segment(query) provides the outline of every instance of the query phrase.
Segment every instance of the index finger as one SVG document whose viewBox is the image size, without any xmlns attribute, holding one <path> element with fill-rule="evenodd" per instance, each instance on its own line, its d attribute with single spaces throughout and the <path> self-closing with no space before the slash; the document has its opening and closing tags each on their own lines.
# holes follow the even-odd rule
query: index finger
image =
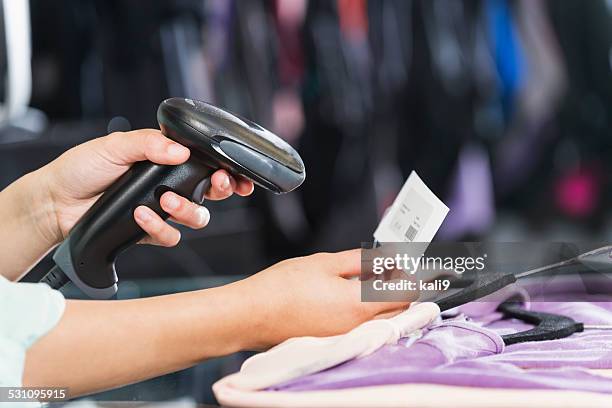
<svg viewBox="0 0 612 408">
<path fill-rule="evenodd" d="M 351 278 L 360 275 L 361 269 L 361 249 L 357 248 L 357 249 L 348 250 L 335 253 L 331 253 L 327 254 L 326 269 L 331 273 L 340 277 L 347 278 Z"/>
<path fill-rule="evenodd" d="M 247 196 L 251 194 L 253 192 L 254 188 L 254 183 L 244 177 L 240 176 L 234 176 L 235 181 L 236 179 L 237 185 L 235 191 L 238 195 L 243 196 Z"/>
<path fill-rule="evenodd" d="M 118 165 L 130 165 L 134 162 L 148 160 L 158 164 L 175 165 L 185 162 L 189 158 L 190 154 L 189 149 L 164 136 L 159 130 L 151 129 L 142 129 L 126 132 L 116 132 L 101 138 L 96 139 L 94 143 L 99 143 L 100 147 L 97 151 L 101 154 L 105 156 L 107 160 Z"/>
</svg>

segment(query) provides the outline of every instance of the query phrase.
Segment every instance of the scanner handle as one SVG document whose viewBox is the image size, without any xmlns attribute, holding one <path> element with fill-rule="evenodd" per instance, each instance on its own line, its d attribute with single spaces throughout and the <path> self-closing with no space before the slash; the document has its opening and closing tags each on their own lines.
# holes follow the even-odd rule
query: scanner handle
<svg viewBox="0 0 612 408">
<path fill-rule="evenodd" d="M 165 220 L 170 215 L 162 210 L 159 202 L 161 195 L 167 191 L 172 191 L 191 200 L 196 190 L 203 195 L 202 184 L 215 170 L 192 154 L 188 161 L 178 166 L 161 165 L 146 161 L 136 163 L 96 201 L 72 230 L 69 236 L 60 246 L 55 253 L 53 259 L 62 270 L 80 289 L 93 298 L 108 298 L 117 291 L 117 277 L 115 269 L 115 259 L 120 252 L 144 238 L 146 234 L 135 221 L 133 213 L 136 207 L 144 205 L 150 208 Z"/>
</svg>

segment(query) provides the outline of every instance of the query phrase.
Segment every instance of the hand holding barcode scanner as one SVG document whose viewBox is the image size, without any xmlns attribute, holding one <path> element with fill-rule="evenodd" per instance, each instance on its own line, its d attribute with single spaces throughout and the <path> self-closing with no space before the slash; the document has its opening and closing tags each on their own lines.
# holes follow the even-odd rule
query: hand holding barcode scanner
<svg viewBox="0 0 612 408">
<path fill-rule="evenodd" d="M 0 215 L 5 215 L 5 229 L 10 232 L 10 239 L 4 239 L 0 264 L 3 276 L 16 281 L 46 253 L 65 239 L 76 223 L 110 186 L 134 165 L 146 161 L 160 165 L 178 166 L 189 160 L 191 153 L 189 149 L 165 136 L 158 129 L 142 129 L 128 132 L 118 132 L 88 141 L 69 150 L 45 166 L 19 179 L 1 193 L 12 199 L 6 201 L 11 208 L 0 208 Z M 171 221 L 196 229 L 206 227 L 211 215 L 204 206 L 172 191 L 166 191 L 158 197 L 158 206 L 169 215 Z M 164 246 L 175 246 L 180 239 L 180 232 L 147 206 L 142 205 L 132 208 L 134 221 L 143 231 L 142 243 Z M 210 187 L 202 192 L 200 199 L 221 200 L 236 194 L 247 197 L 253 190 L 253 182 L 220 168 L 210 176 Z M 21 242 L 29 242 L 25 249 Z"/>
<path fill-rule="evenodd" d="M 194 209 L 198 213 L 196 205 L 201 204 L 211 182 L 210 178 L 213 173 L 222 170 L 231 187 L 230 174 L 237 180 L 248 179 L 262 187 L 277 194 L 287 193 L 298 187 L 305 180 L 305 167 L 297 152 L 282 139 L 256 124 L 208 103 L 181 98 L 170 98 L 161 103 L 157 111 L 157 117 L 162 134 L 176 143 L 166 142 L 171 152 L 176 150 L 178 158 L 170 163 L 159 164 L 149 160 L 146 155 L 140 155 L 127 166 L 118 159 L 124 173 L 100 196 L 95 198 L 95 202 L 80 218 L 68 216 L 69 222 L 76 222 L 67 236 L 54 253 L 53 258 L 56 264 L 42 280 L 54 288 L 60 288 L 70 280 L 89 297 L 100 299 L 108 298 L 116 293 L 118 279 L 115 268 L 115 260 L 120 253 L 145 237 L 147 231 L 143 226 L 156 233 L 165 228 L 162 220 L 172 215 L 166 210 L 171 203 Z M 177 230 L 168 230 L 169 236 L 161 236 L 171 245 L 178 241 Z M 196 226 L 202 225 L 207 218 L 200 210 Z M 245 181 L 245 195 L 251 192 L 253 185 Z M 163 200 L 159 200 L 169 192 L 176 193 Z"/>
<path fill-rule="evenodd" d="M 146 160 L 163 165 L 180 165 L 187 161 L 190 156 L 189 149 L 166 137 L 158 129 L 142 129 L 128 132 L 119 132 L 95 139 L 69 150 L 48 165 L 48 177 L 44 193 L 51 196 L 55 213 L 48 226 L 49 234 L 58 243 L 65 239 L 75 224 L 109 186 L 128 170 L 135 163 Z M 211 217 L 205 206 L 194 202 L 171 191 L 167 191 L 160 196 L 160 205 L 170 216 L 171 221 L 196 229 L 205 227 Z M 140 242 L 170 247 L 177 244 L 180 239 L 180 232 L 174 227 L 170 225 L 151 209 L 145 206 L 138 206 L 134 212 L 135 221 L 148 235 Z M 247 197 L 253 190 L 253 182 L 231 174 L 221 168 L 211 176 L 210 189 L 204 192 L 203 198 L 210 200 L 220 200 L 228 198 L 234 193 Z M 86 177 L 79 169 L 88 169 Z"/>
</svg>

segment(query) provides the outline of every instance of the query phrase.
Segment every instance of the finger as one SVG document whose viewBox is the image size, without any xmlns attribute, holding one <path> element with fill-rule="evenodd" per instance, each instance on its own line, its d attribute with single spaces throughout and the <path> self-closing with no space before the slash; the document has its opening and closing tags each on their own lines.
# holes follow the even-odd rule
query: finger
<svg viewBox="0 0 612 408">
<path fill-rule="evenodd" d="M 408 308 L 411 302 L 412 301 L 401 301 L 403 302 L 395 301 L 390 302 L 364 302 L 366 308 L 368 308 L 378 316 L 383 316 L 394 315 Z"/>
<path fill-rule="evenodd" d="M 411 302 L 399 302 L 395 301 L 393 302 L 361 302 L 360 307 L 360 311 L 363 316 L 368 319 L 379 318 L 388 318 L 396 315 L 406 310 L 409 306 Z"/>
<path fill-rule="evenodd" d="M 138 225 L 151 237 L 143 242 L 152 243 L 158 245 L 169 247 L 175 246 L 180 240 L 180 232 L 166 223 L 162 218 L 146 206 L 138 206 L 134 212 L 134 217 Z"/>
<path fill-rule="evenodd" d="M 233 192 L 236 185 L 236 181 L 230 175 L 226 170 L 221 169 L 215 172 L 211 177 L 211 186 L 209 190 L 205 193 L 205 198 L 212 200 L 220 200 L 225 199 L 231 196 Z"/>
<path fill-rule="evenodd" d="M 185 162 L 189 157 L 190 153 L 189 149 L 179 144 L 164 136 L 159 130 L 149 129 L 142 129 L 128 132 L 116 132 L 102 138 L 98 139 L 102 146 L 99 150 L 109 161 L 119 165 L 129 165 L 138 161 L 148 160 L 159 164 L 176 165 Z"/>
<path fill-rule="evenodd" d="M 350 278 L 359 276 L 361 272 L 361 249 L 360 248 L 329 254 L 327 266 L 332 274 L 345 278 Z"/>
<path fill-rule="evenodd" d="M 408 306 L 407 304 L 405 307 L 396 309 L 378 314 L 373 318 L 375 319 L 388 319 L 397 315 L 405 311 Z"/>
<path fill-rule="evenodd" d="M 254 185 L 253 182 L 243 177 L 239 176 L 233 176 L 237 183 L 237 185 L 234 191 L 239 195 L 242 196 L 248 196 L 252 193 L 254 189 Z"/>
<path fill-rule="evenodd" d="M 170 214 L 174 221 L 194 229 L 199 229 L 205 227 L 208 223 L 210 219 L 210 213 L 206 208 L 190 201 L 183 197 L 173 192 L 170 191 L 165 193 L 161 196 L 160 203 L 163 210 L 169 214 Z"/>
</svg>

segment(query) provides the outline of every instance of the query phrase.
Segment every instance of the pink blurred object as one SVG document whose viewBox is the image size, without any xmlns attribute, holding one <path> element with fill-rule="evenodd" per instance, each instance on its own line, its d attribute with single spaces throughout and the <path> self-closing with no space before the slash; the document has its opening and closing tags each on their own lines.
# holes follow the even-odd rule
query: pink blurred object
<svg viewBox="0 0 612 408">
<path fill-rule="evenodd" d="M 273 109 L 272 130 L 295 147 L 303 129 L 305 120 L 301 101 L 296 90 L 281 90 L 275 93 L 273 101 Z"/>
<path fill-rule="evenodd" d="M 599 179 L 596 174 L 592 169 L 576 169 L 563 177 L 556 183 L 555 190 L 555 200 L 559 209 L 565 214 L 574 217 L 582 218 L 591 215 L 597 207 L 600 193 Z"/>
</svg>

